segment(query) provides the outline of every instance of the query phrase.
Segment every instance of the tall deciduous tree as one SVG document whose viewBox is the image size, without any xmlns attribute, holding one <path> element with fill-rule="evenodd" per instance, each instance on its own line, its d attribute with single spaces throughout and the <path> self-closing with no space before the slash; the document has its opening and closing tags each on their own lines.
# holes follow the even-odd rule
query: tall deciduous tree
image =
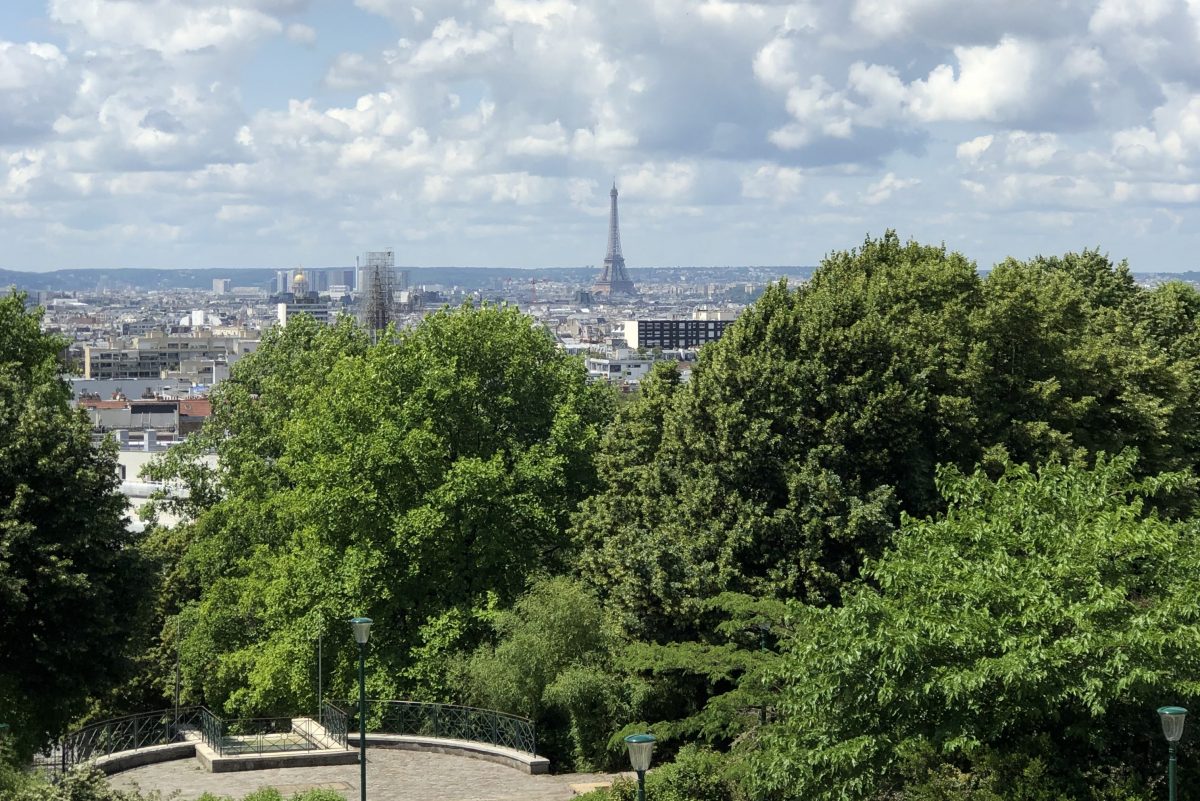
<svg viewBox="0 0 1200 801">
<path fill-rule="evenodd" d="M 871 582 L 849 593 L 843 608 L 796 608 L 797 626 L 779 670 L 782 715 L 749 773 L 756 798 L 839 800 L 888 798 L 1141 798 L 1161 779 L 1164 746 L 1153 709 L 1169 702 L 1191 707 L 1200 692 L 1200 531 L 1195 523 L 1168 520 L 1151 511 L 1153 496 L 1195 482 L 1185 473 L 1137 479 L 1131 450 L 1118 458 L 1101 458 L 1094 468 L 1049 464 L 1038 471 L 1009 463 L 998 479 L 943 469 L 938 484 L 950 507 L 943 516 L 921 520 L 906 518 L 889 552 L 866 570 Z"/>
<path fill-rule="evenodd" d="M 418 326 L 370 345 L 351 325 L 323 329 L 301 317 L 267 337 L 259 351 L 241 362 L 216 396 L 214 420 L 193 448 L 215 447 L 220 465 L 206 505 L 196 509 L 179 575 L 199 596 L 167 629 L 184 631 L 182 649 L 188 681 L 211 703 L 236 712 L 293 711 L 314 698 L 316 637 L 324 634 L 329 692 L 348 692 L 354 653 L 345 619 L 360 612 L 376 619 L 371 648 L 373 692 L 445 698 L 451 656 L 477 644 L 488 610 L 513 602 L 533 575 L 562 565 L 569 514 L 594 485 L 593 454 L 612 402 L 606 392 L 586 384 L 583 364 L 558 350 L 551 337 L 515 309 L 487 306 L 435 313 Z"/>
<path fill-rule="evenodd" d="M 1139 469 L 1151 473 L 1193 465 L 1200 453 L 1195 404 L 1197 397 L 1196 292 L 1178 286 L 1150 293 L 1134 285 L 1127 268 L 1094 251 L 999 265 L 984 279 L 962 255 L 898 239 L 891 232 L 852 251 L 832 253 L 805 286 L 774 285 L 717 342 L 705 348 L 689 383 L 677 386 L 656 377 L 639 400 L 622 412 L 602 447 L 602 490 L 577 516 L 575 530 L 584 550 L 579 567 L 632 635 L 664 642 L 707 632 L 702 619 L 707 601 L 726 591 L 837 604 L 844 583 L 855 578 L 864 559 L 882 552 L 902 512 L 923 517 L 942 508 L 933 484 L 936 465 L 948 463 L 965 470 L 1004 454 L 1033 463 L 1136 446 L 1143 455 Z"/>
<path fill-rule="evenodd" d="M 138 550 L 139 537 L 127 530 L 126 499 L 119 493 L 115 454 L 111 447 L 93 448 L 87 415 L 71 408 L 59 354 L 65 342 L 40 332 L 40 313 L 25 311 L 23 297 L 15 294 L 0 299 L 0 722 L 8 723 L 19 750 L 26 752 L 45 744 L 85 710 L 88 697 L 107 691 L 129 671 L 131 650 L 143 644 L 135 641 L 152 577 Z"/>
</svg>

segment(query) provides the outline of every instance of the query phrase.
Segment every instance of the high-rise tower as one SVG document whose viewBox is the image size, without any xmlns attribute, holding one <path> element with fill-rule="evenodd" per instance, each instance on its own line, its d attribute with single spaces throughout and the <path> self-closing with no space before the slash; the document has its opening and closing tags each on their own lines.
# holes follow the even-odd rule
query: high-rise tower
<svg viewBox="0 0 1200 801">
<path fill-rule="evenodd" d="M 363 285 L 361 295 L 361 321 L 364 328 L 369 332 L 372 342 L 377 341 L 378 334 L 385 329 L 389 323 L 394 321 L 393 293 L 394 285 L 394 251 L 393 250 L 366 252 L 361 263 L 363 274 Z"/>
<path fill-rule="evenodd" d="M 611 296 L 637 296 L 637 291 L 626 270 L 620 239 L 617 202 L 618 192 L 614 182 L 610 195 L 611 200 L 609 229 L 607 251 L 602 272 L 591 289 L 594 293 Z"/>
</svg>

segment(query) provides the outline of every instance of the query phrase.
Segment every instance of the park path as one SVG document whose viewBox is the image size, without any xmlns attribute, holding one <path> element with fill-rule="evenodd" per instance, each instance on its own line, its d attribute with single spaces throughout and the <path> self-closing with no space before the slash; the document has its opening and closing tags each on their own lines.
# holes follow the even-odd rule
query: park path
<svg viewBox="0 0 1200 801">
<path fill-rule="evenodd" d="M 576 795 L 571 785 L 583 785 L 612 779 L 603 775 L 585 774 L 531 776 L 509 767 L 467 757 L 386 749 L 368 749 L 368 801 L 568 801 Z M 359 800 L 359 765 L 275 769 L 213 774 L 206 772 L 195 759 L 183 759 L 137 768 L 112 776 L 109 783 L 124 790 L 138 786 L 142 791 L 159 790 L 165 795 L 178 791 L 178 801 L 193 801 L 206 792 L 238 799 L 261 787 L 274 786 L 286 795 L 316 786 L 337 790 L 350 801 Z"/>
</svg>

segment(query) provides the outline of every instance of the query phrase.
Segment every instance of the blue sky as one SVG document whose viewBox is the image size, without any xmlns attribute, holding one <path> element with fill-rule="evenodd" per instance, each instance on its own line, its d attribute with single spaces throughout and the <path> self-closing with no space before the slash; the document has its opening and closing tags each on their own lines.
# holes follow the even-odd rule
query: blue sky
<svg viewBox="0 0 1200 801">
<path fill-rule="evenodd" d="M 358 252 L 394 246 L 399 263 L 416 265 L 583 266 L 603 259 L 608 188 L 614 176 L 621 191 L 623 241 L 629 266 L 809 264 L 887 229 L 962 251 L 985 268 L 1004 258 L 1098 247 L 1142 272 L 1200 269 L 1200 0 L 876 0 L 736 2 L 705 0 L 3 0 L 0 17 L 0 268 L 41 270 L 68 267 L 320 266 L 351 263 Z"/>
</svg>

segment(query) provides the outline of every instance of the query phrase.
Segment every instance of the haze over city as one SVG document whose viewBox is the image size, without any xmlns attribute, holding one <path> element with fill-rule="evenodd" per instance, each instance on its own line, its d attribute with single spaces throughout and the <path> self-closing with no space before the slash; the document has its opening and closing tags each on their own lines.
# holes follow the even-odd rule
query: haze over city
<svg viewBox="0 0 1200 801">
<path fill-rule="evenodd" d="M 857 0 L 853 3 L 655 2 L 642 3 L 404 0 L 6 0 L 0 11 L 0 269 L 336 265 L 371 247 L 394 246 L 401 264 L 586 267 L 603 259 L 608 188 L 615 178 L 622 194 L 625 247 L 630 266 L 806 264 L 888 229 L 960 250 L 986 267 L 1000 259 L 1095 246 L 1145 272 L 1195 268 L 1200 49 L 1196 45 L 1200 6 L 1181 2 L 950 2 L 946 0 Z"/>
</svg>

